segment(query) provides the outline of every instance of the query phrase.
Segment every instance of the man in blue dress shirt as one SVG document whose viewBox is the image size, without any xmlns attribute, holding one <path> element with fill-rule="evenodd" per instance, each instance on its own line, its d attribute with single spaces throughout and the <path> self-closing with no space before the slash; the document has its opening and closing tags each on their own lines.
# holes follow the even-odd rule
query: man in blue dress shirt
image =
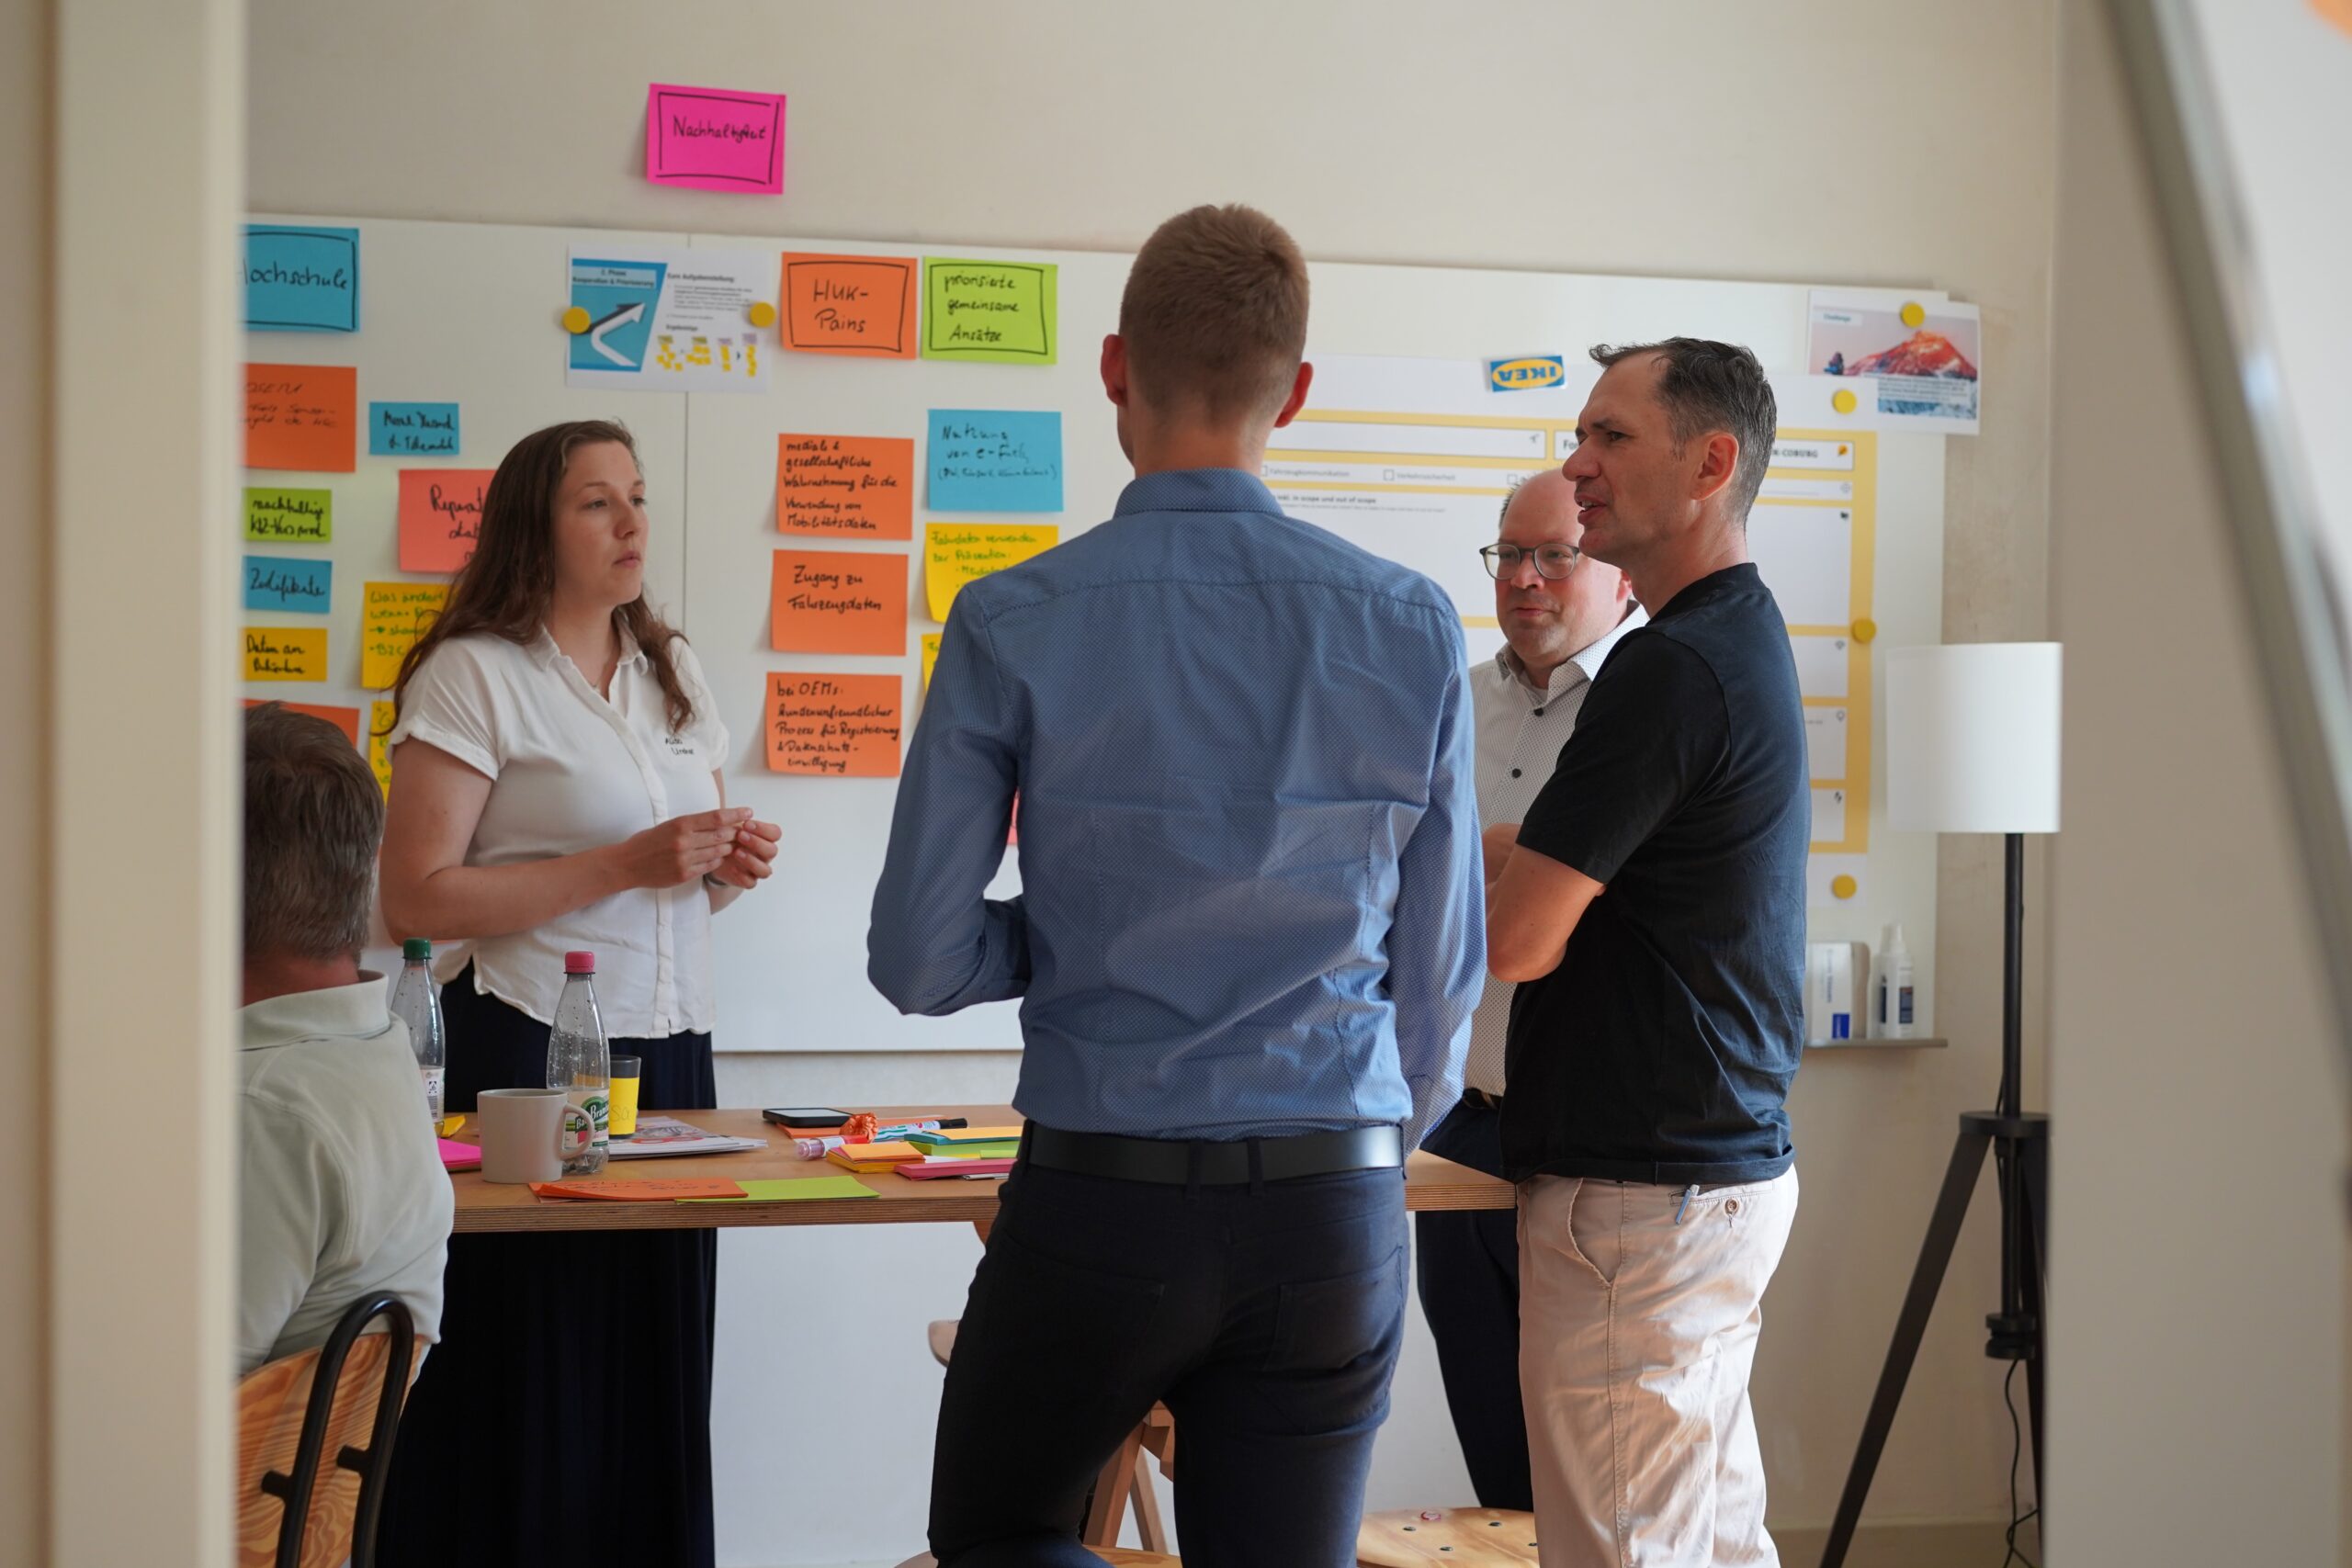
<svg viewBox="0 0 2352 1568">
<path fill-rule="evenodd" d="M 1204 1562 L 1351 1565 L 1365 1475 L 1399 1346 L 1408 1267 L 1402 1157 L 1454 1102 L 1486 958 L 1472 726 L 1457 611 L 1430 581 L 1283 514 L 1258 476 L 1266 438 L 1306 400 L 1306 267 L 1287 232 L 1250 209 L 1201 207 L 1164 223 L 1136 257 L 1101 369 L 1136 476 L 1109 522 L 958 593 L 907 761 L 869 938 L 871 980 L 901 1011 L 934 1014 L 1019 997 L 1025 1049 L 1015 1102 L 1030 1124 L 970 1295 L 942 1397 L 929 1534 L 943 1568 L 1096 1562 L 1076 1541 L 1090 1482 L 1156 1399 L 1167 1402 L 1184 1438 L 1175 1508 L 1185 1553 Z M 1023 895 L 989 900 L 1017 790 Z"/>
</svg>

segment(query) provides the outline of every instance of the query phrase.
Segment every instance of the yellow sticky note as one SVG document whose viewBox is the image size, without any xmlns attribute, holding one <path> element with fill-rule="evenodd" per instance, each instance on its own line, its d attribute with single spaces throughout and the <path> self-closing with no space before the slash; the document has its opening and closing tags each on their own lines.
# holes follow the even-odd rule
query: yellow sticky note
<svg viewBox="0 0 2352 1568">
<path fill-rule="evenodd" d="M 937 660 L 944 634 L 929 633 L 922 635 L 922 679 L 923 691 L 927 692 Z"/>
<path fill-rule="evenodd" d="M 327 678 L 327 630 L 322 627 L 242 627 L 243 679 L 248 682 L 279 681 L 322 682 Z"/>
<path fill-rule="evenodd" d="M 371 704 L 368 750 L 370 763 L 381 789 L 388 796 L 390 784 L 390 767 L 387 738 L 395 719 L 395 704 L 385 701 L 376 701 Z M 446 1135 L 450 1129 L 445 1129 L 442 1135 Z"/>
<path fill-rule="evenodd" d="M 1059 543 L 1057 525 L 931 524 L 925 529 L 925 586 L 931 619 L 944 623 L 957 592 L 967 583 L 1035 557 Z"/>
<path fill-rule="evenodd" d="M 447 583 L 368 582 L 364 584 L 362 630 L 362 686 L 374 691 L 389 690 L 397 682 L 400 667 L 410 647 L 440 612 L 447 598 Z"/>
</svg>

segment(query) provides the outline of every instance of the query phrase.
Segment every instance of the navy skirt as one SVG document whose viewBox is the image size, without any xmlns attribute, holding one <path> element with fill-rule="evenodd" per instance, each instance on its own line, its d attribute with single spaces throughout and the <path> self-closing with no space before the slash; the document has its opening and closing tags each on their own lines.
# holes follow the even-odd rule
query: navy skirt
<svg viewBox="0 0 2352 1568">
<path fill-rule="evenodd" d="M 709 1428 L 716 1292 L 717 1233 L 698 1231 L 457 1235 L 450 1239 L 440 1336 L 412 1390 L 399 1430 L 379 1541 L 385 1568 L 582 1568 L 598 1564 L 712 1566 L 715 1557 Z M 482 1089 L 544 1086 L 548 1027 L 493 997 L 476 994 L 470 967 L 443 988 L 449 1111 L 471 1112 Z M 684 1033 L 660 1040 L 611 1040 L 612 1053 L 642 1058 L 639 1105 L 650 1110 L 691 1110 L 717 1104 L 709 1034 Z"/>
</svg>

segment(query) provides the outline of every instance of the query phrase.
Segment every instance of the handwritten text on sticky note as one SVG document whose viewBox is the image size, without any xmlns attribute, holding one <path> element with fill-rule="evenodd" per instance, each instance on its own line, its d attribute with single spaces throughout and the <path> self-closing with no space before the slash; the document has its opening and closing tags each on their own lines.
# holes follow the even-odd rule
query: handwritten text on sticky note
<svg viewBox="0 0 2352 1568">
<path fill-rule="evenodd" d="M 927 426 L 928 506 L 940 511 L 1049 513 L 1063 510 L 1061 417 L 1060 412 L 936 409 L 930 411 Z"/>
<path fill-rule="evenodd" d="M 350 472 L 356 469 L 356 370 L 349 367 L 251 364 L 246 365 L 246 468 L 321 472 Z"/>
<path fill-rule="evenodd" d="M 772 565 L 771 647 L 778 650 L 903 656 L 906 646 L 909 561 L 905 555 L 777 549 Z"/>
<path fill-rule="evenodd" d="M 913 445 L 910 439 L 786 434 L 779 436 L 777 487 L 777 525 L 781 532 L 898 540 L 911 539 Z"/>
<path fill-rule="evenodd" d="M 786 253 L 782 257 L 783 339 L 785 346 L 795 351 L 910 359 L 916 355 L 916 286 L 919 264 L 914 257 L 872 256 Z"/>
<path fill-rule="evenodd" d="M 390 770 L 388 739 L 391 728 L 396 721 L 396 705 L 390 701 L 373 701 L 369 706 L 368 752 L 371 769 L 375 773 L 380 788 L 388 795 L 390 785 Z"/>
<path fill-rule="evenodd" d="M 922 331 L 923 357 L 1053 365 L 1057 358 L 1057 269 L 1055 265 L 926 258 Z"/>
<path fill-rule="evenodd" d="M 318 558 L 248 555 L 243 558 L 243 606 L 250 611 L 288 611 L 323 615 L 331 610 L 333 561 Z"/>
<path fill-rule="evenodd" d="M 412 646 L 441 611 L 447 598 L 447 583 L 368 582 L 364 585 L 362 613 L 362 685 L 371 690 L 390 690 L 397 681 L 401 664 Z"/>
<path fill-rule="evenodd" d="M 243 667 L 243 678 L 249 682 L 270 681 L 321 682 L 327 678 L 327 630 L 323 627 L 295 627 L 269 626 L 241 628 Z"/>
<path fill-rule="evenodd" d="M 244 248 L 245 325 L 248 331 L 354 333 L 359 325 L 359 236 L 357 229 L 246 225 Z"/>
<path fill-rule="evenodd" d="M 967 583 L 1039 555 L 1058 542 L 1058 526 L 1052 525 L 928 525 L 925 531 L 925 587 L 932 619 L 944 623 L 956 594 Z"/>
<path fill-rule="evenodd" d="M 456 572 L 470 558 L 478 541 L 485 496 L 493 470 L 483 469 L 402 469 L 399 476 L 398 527 L 400 569 L 410 572 Z"/>
<path fill-rule="evenodd" d="M 778 773 L 891 778 L 899 773 L 903 677 L 897 675 L 771 672 L 764 726 L 768 767 Z"/>
<path fill-rule="evenodd" d="M 734 193 L 780 194 L 785 168 L 785 96 L 655 84 L 649 86 L 646 119 L 646 178 L 655 184 Z"/>
<path fill-rule="evenodd" d="M 371 401 L 368 406 L 369 455 L 374 456 L 456 456 L 460 450 L 460 406 L 454 402 L 404 402 Z"/>
<path fill-rule="evenodd" d="M 245 490 L 244 537 L 251 542 L 331 543 L 333 536 L 333 492 L 324 488 L 290 488 L 257 487 Z"/>
</svg>

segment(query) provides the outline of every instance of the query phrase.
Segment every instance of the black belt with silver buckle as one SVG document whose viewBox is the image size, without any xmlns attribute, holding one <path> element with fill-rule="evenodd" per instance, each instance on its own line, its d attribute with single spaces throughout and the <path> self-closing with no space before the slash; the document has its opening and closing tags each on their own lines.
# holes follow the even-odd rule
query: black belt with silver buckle
<svg viewBox="0 0 2352 1568">
<path fill-rule="evenodd" d="M 1223 1142 L 1159 1140 L 1103 1134 L 1059 1131 L 1031 1122 L 1024 1128 L 1023 1151 L 1028 1162 L 1046 1168 L 1119 1179 L 1177 1185 L 1231 1185 L 1401 1167 L 1404 1157 L 1398 1128 L 1384 1125 L 1341 1131 Z"/>
</svg>

